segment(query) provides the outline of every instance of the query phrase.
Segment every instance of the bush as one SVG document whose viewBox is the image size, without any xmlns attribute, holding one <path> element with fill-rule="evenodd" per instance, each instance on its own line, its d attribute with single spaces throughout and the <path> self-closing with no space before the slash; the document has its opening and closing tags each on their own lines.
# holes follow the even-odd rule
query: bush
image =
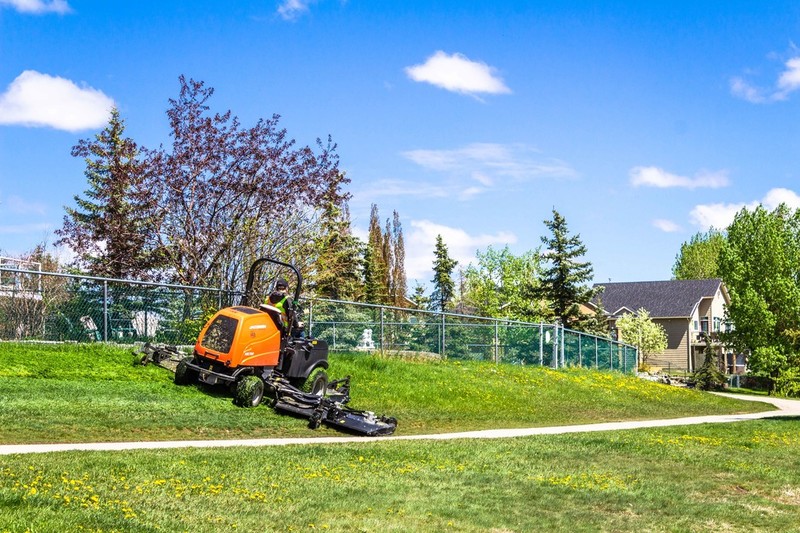
<svg viewBox="0 0 800 533">
<path fill-rule="evenodd" d="M 783 371 L 775 381 L 775 392 L 778 394 L 790 397 L 800 397 L 800 368 L 790 368 Z"/>
<path fill-rule="evenodd" d="M 703 364 L 692 376 L 692 380 L 695 384 L 695 387 L 701 390 L 719 390 L 723 389 L 726 379 L 723 373 L 719 370 L 718 357 L 714 351 L 708 350 Z"/>
</svg>

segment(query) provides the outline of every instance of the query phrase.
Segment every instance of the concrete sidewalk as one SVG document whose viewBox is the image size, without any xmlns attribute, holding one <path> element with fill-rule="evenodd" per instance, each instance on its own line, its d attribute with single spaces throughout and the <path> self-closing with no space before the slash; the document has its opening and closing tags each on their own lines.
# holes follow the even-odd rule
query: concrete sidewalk
<svg viewBox="0 0 800 533">
<path fill-rule="evenodd" d="M 229 447 L 240 446 L 255 447 L 318 444 L 367 443 L 408 440 L 489 439 L 572 433 L 591 432 L 713 423 L 727 423 L 775 417 L 800 417 L 800 401 L 760 396 L 748 396 L 736 394 L 717 393 L 721 395 L 741 400 L 756 401 L 773 404 L 778 410 L 764 412 L 734 415 L 701 416 L 661 420 L 653 420 L 618 422 L 565 426 L 488 430 L 438 434 L 380 437 L 375 438 L 346 436 L 338 437 L 324 437 L 188 441 L 127 442 L 105 443 L 73 443 L 0 445 L 0 455 L 74 451 L 103 451 L 157 449 Z"/>
</svg>

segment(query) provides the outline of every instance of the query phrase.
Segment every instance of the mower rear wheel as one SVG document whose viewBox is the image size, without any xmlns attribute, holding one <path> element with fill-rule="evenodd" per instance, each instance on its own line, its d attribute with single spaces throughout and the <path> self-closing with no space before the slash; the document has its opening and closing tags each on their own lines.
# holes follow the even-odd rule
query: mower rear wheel
<svg viewBox="0 0 800 533">
<path fill-rule="evenodd" d="M 234 403 L 239 406 L 248 408 L 258 406 L 262 401 L 264 394 L 264 383 L 262 379 L 256 376 L 250 375 L 240 380 L 237 384 L 234 396 Z"/>
<path fill-rule="evenodd" d="M 302 391 L 319 396 L 323 396 L 327 388 L 328 380 L 328 376 L 323 368 L 318 367 L 312 371 L 302 386 Z"/>
<path fill-rule="evenodd" d="M 180 360 L 176 368 L 174 379 L 174 383 L 178 385 L 186 385 L 196 381 L 198 376 L 197 372 L 191 369 L 187 366 L 193 359 L 192 355 Z"/>
</svg>

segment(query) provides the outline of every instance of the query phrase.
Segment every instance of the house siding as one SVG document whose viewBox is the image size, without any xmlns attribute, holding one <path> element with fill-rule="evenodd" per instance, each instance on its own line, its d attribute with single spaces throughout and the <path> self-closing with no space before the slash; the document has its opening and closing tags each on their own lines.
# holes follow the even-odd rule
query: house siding
<svg viewBox="0 0 800 533">
<path fill-rule="evenodd" d="M 689 344 L 688 327 L 688 319 L 678 318 L 676 319 L 653 319 L 653 322 L 659 324 L 664 327 L 667 335 L 667 349 L 663 352 L 659 354 L 655 354 L 649 358 L 649 363 L 651 367 L 663 369 L 665 371 L 688 371 L 688 365 Z"/>
</svg>

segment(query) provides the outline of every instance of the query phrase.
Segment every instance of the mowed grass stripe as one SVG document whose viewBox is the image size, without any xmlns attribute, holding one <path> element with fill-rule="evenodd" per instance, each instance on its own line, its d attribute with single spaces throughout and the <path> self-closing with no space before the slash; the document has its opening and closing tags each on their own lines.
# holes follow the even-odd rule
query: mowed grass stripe
<svg viewBox="0 0 800 533">
<path fill-rule="evenodd" d="M 333 429 L 308 430 L 306 420 L 278 414 L 264 405 L 254 409 L 236 408 L 227 389 L 197 386 L 181 387 L 173 385 L 171 372 L 154 366 L 135 366 L 131 348 L 97 344 L 65 344 L 61 345 L 2 343 L 0 361 L 0 444 L 158 440 L 253 438 L 339 435 Z M 393 416 L 399 420 L 398 435 L 500 428 L 529 427 L 751 412 L 773 409 L 766 404 L 743 402 L 644 381 L 631 376 L 580 369 L 557 370 L 486 363 L 449 361 L 419 362 L 355 354 L 333 354 L 329 373 L 333 378 L 352 375 L 351 406 Z"/>
</svg>

